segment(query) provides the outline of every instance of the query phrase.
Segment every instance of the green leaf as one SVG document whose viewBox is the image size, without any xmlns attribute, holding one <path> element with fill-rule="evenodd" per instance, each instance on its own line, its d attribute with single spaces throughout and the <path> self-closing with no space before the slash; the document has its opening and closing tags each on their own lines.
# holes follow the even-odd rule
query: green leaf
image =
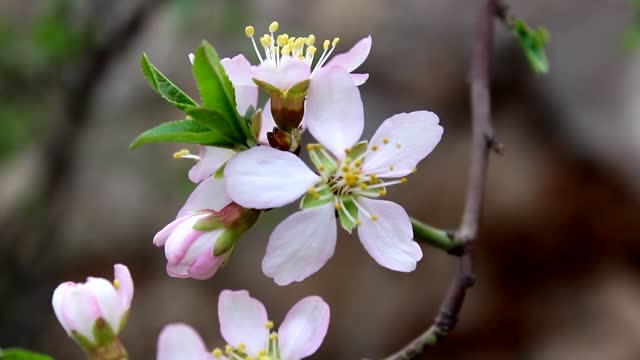
<svg viewBox="0 0 640 360">
<path fill-rule="evenodd" d="M 150 84 L 153 89 L 157 91 L 160 95 L 173 105 L 182 110 L 188 107 L 199 105 L 174 84 L 152 64 L 150 62 L 146 54 L 143 54 L 141 61 L 141 66 L 143 74 Z"/>
<path fill-rule="evenodd" d="M 199 107 L 190 107 L 185 109 L 185 112 L 198 122 L 210 129 L 216 131 L 229 138 L 235 140 L 239 143 L 244 143 L 244 135 L 240 132 L 232 125 L 230 120 L 223 114 L 216 110 Z"/>
<path fill-rule="evenodd" d="M 112 342 L 115 336 L 115 334 L 112 328 L 108 322 L 104 318 L 100 317 L 95 321 L 93 328 L 93 335 L 96 340 L 97 346 L 102 346 L 108 344 Z"/>
<path fill-rule="evenodd" d="M 156 142 L 171 142 L 188 143 L 215 146 L 233 149 L 236 145 L 234 141 L 220 134 L 209 129 L 196 121 L 188 119 L 171 122 L 167 122 L 144 132 L 135 139 L 130 146 L 130 150 L 144 144 Z"/>
<path fill-rule="evenodd" d="M 545 50 L 545 46 L 549 40 L 549 34 L 547 30 L 543 28 L 531 29 L 526 23 L 519 19 L 516 19 L 513 25 L 512 31 L 519 43 L 533 71 L 537 73 L 547 73 L 549 70 L 549 65 Z"/>
<path fill-rule="evenodd" d="M 47 355 L 42 354 L 18 348 L 9 348 L 4 350 L 0 349 L 0 360 L 53 360 L 53 358 Z"/>
</svg>

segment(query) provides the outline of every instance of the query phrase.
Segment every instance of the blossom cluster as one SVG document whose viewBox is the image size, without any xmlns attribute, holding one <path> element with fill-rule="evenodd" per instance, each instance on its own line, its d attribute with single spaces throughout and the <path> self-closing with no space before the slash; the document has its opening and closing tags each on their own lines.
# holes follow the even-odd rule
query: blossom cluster
<svg viewBox="0 0 640 360">
<path fill-rule="evenodd" d="M 209 279 L 230 260 L 243 233 L 257 223 L 264 212 L 298 201 L 300 209 L 276 226 L 270 236 L 262 264 L 263 273 L 282 286 L 304 280 L 321 269 L 334 254 L 339 226 L 350 234 L 355 230 L 365 250 L 381 266 L 398 272 L 412 272 L 423 255 L 420 246 L 414 241 L 411 221 L 406 211 L 398 204 L 382 199 L 392 185 L 407 183 L 407 178 L 440 141 L 443 131 L 436 114 L 423 110 L 393 115 L 383 122 L 369 141 L 361 139 L 365 122 L 360 88 L 370 75 L 354 72 L 369 56 L 372 44 L 371 36 L 364 37 L 346 52 L 333 56 L 340 39 L 324 40 L 318 53 L 315 35 L 296 37 L 277 33 L 280 24 L 273 22 L 265 35 L 256 39 L 254 27 L 246 26 L 245 33 L 252 43 L 258 63 L 253 64 L 243 55 L 221 59 L 207 42 L 189 57 L 202 99 L 202 107 L 173 84 L 143 56 L 141 69 L 153 88 L 187 115 L 185 120 L 163 124 L 140 135 L 131 146 L 160 141 L 183 142 L 200 145 L 197 155 L 185 149 L 174 154 L 174 158 L 195 160 L 187 178 L 198 185 L 174 219 L 154 236 L 153 243 L 164 248 L 168 276 L 179 278 Z M 221 332 L 229 345 L 209 351 L 195 330 L 184 324 L 169 325 L 160 334 L 157 359 L 301 359 L 315 353 L 325 336 L 329 321 L 329 307 L 321 298 L 314 296 L 303 299 L 294 306 L 276 333 L 262 304 L 244 291 L 224 290 L 219 297 L 218 310 Z M 54 293 L 53 307 L 65 330 L 91 354 L 98 352 L 126 353 L 116 338 L 124 324 L 133 292 L 133 283 L 126 267 L 116 264 L 116 279 L 113 283 L 90 277 L 86 284 L 63 283 Z M 309 133 L 316 142 L 303 144 L 302 134 Z M 261 89 L 269 97 L 261 107 L 258 102 Z M 307 151 L 311 167 L 300 157 L 302 151 Z"/>
</svg>

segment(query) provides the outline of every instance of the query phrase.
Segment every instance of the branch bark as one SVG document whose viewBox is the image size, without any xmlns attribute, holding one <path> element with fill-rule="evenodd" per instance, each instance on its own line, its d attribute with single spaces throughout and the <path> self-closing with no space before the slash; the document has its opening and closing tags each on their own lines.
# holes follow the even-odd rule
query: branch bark
<svg viewBox="0 0 640 360">
<path fill-rule="evenodd" d="M 455 243 L 462 247 L 462 253 L 458 259 L 459 267 L 434 323 L 421 335 L 394 354 L 384 359 L 391 360 L 411 359 L 425 350 L 434 346 L 450 333 L 455 328 L 467 291 L 474 283 L 472 255 L 472 245 L 477 236 L 479 221 L 483 204 L 488 158 L 491 149 L 499 150 L 500 146 L 495 139 L 491 122 L 490 71 L 493 45 L 493 22 L 499 0 L 484 0 L 478 19 L 472 58 L 470 94 L 472 117 L 472 135 L 471 158 L 465 205 L 460 225 L 454 235 Z"/>
</svg>

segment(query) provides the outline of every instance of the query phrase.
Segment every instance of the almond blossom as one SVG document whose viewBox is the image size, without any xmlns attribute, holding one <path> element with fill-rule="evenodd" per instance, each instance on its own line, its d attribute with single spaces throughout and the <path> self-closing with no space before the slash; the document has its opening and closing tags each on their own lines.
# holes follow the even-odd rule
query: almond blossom
<svg viewBox="0 0 640 360">
<path fill-rule="evenodd" d="M 128 268 L 121 264 L 115 264 L 114 273 L 115 280 L 111 281 L 102 278 L 88 277 L 85 283 L 66 282 L 59 285 L 53 293 L 52 304 L 56 317 L 69 336 L 90 352 L 100 351 L 103 347 L 108 347 L 113 351 L 125 352 L 117 340 L 117 336 L 126 323 L 134 291 L 133 282 Z"/>
<path fill-rule="evenodd" d="M 367 251 L 379 264 L 392 270 L 406 272 L 413 271 L 423 252 L 413 238 L 413 231 L 409 217 L 404 209 L 395 203 L 376 198 L 386 195 L 388 186 L 407 182 L 405 176 L 413 172 L 418 163 L 430 153 L 440 140 L 443 130 L 436 115 L 427 111 L 397 114 L 384 121 L 370 141 L 357 142 L 363 131 L 364 114 L 359 92 L 353 87 L 348 73 L 340 68 L 321 69 L 326 73 L 321 80 L 310 83 L 307 108 L 319 110 L 307 119 L 307 128 L 320 144 L 309 144 L 307 148 L 316 171 L 309 169 L 300 158 L 290 153 L 262 146 L 252 148 L 237 155 L 227 163 L 224 173 L 227 193 L 232 200 L 245 207 L 266 209 L 284 206 L 304 195 L 300 204 L 302 210 L 290 216 L 277 226 L 271 235 L 262 267 L 265 274 L 273 278 L 279 286 L 302 280 L 319 270 L 333 256 L 337 235 L 336 211 L 342 228 L 350 232 L 356 226 L 360 240 Z"/>
<path fill-rule="evenodd" d="M 299 360 L 314 354 L 322 343 L 328 329 L 330 314 L 329 306 L 318 296 L 306 297 L 295 304 L 287 314 L 277 332 L 271 331 L 275 325 L 269 319 L 264 305 L 259 301 L 251 297 L 246 290 L 237 291 L 223 290 L 219 297 L 218 310 L 221 334 L 227 343 L 224 349 L 217 348 L 210 352 L 201 338 L 194 329 L 184 324 L 170 324 L 163 329 L 158 340 L 157 360 L 168 360 L 187 359 L 200 360 L 223 359 L 258 359 L 267 358 L 273 360 Z"/>
</svg>

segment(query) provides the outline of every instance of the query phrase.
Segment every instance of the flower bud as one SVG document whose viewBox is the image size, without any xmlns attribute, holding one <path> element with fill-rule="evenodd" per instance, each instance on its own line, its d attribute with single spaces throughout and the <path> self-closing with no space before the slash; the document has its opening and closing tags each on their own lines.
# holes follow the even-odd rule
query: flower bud
<svg viewBox="0 0 640 360">
<path fill-rule="evenodd" d="M 164 246 L 167 260 L 167 272 L 170 276 L 178 278 L 192 278 L 202 280 L 212 277 L 219 268 L 231 254 L 240 235 L 256 223 L 260 214 L 259 210 L 244 208 L 235 203 L 231 203 L 219 211 L 206 209 L 179 217 L 155 235 L 153 243 L 157 246 Z"/>
<path fill-rule="evenodd" d="M 271 105 L 271 112 L 276 125 L 282 130 L 289 132 L 299 127 L 304 115 L 304 104 L 310 82 L 308 79 L 300 82 L 294 85 L 288 90 L 282 90 L 260 80 L 254 79 L 255 84 L 268 91 L 270 95 Z"/>
<path fill-rule="evenodd" d="M 66 282 L 59 285 L 53 293 L 52 304 L 57 318 L 67 333 L 96 359 L 121 359 L 126 357 L 126 352 L 120 343 L 117 336 L 125 325 L 134 291 L 133 282 L 128 268 L 124 265 L 116 264 L 114 268 L 115 281 L 111 282 L 102 278 L 88 277 L 85 283 Z"/>
</svg>

